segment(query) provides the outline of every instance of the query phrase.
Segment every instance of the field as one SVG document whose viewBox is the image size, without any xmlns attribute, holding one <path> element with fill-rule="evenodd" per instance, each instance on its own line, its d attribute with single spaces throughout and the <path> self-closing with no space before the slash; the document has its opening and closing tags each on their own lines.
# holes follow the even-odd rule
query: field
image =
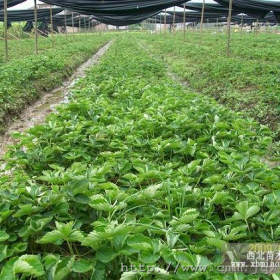
<svg viewBox="0 0 280 280">
<path fill-rule="evenodd" d="M 103 45 L 110 40 L 110 35 L 102 36 L 93 35 L 89 36 L 81 36 L 75 37 L 69 36 L 68 41 L 63 36 L 55 38 L 55 48 L 52 47 L 52 43 L 50 39 L 40 38 L 39 43 L 40 48 L 38 56 L 34 56 L 34 40 L 12 40 L 9 46 L 9 51 L 10 61 L 7 65 L 0 61 L 0 131 L 4 131 L 7 120 L 14 118 L 20 113 L 25 106 L 35 100 L 45 92 L 49 91 L 62 83 L 64 79 L 68 77 L 73 73 L 74 69 L 88 58 Z M 3 44 L 0 44 L 0 48 L 3 49 Z"/>
<path fill-rule="evenodd" d="M 96 280 L 169 279 L 279 279 L 279 274 L 267 275 L 221 274 L 217 270 L 221 260 L 221 245 L 228 243 L 276 243 L 280 241 L 279 167 L 272 168 L 264 162 L 269 148 L 278 136 L 277 102 L 279 67 L 279 49 L 272 46 L 280 41 L 277 35 L 256 35 L 246 35 L 242 40 L 236 35 L 233 41 L 233 57 L 225 59 L 225 37 L 220 34 L 204 34 L 203 44 L 199 47 L 197 34 L 188 32 L 187 43 L 182 42 L 182 34 L 172 35 L 119 34 L 119 36 L 96 36 L 51 50 L 42 51 L 39 57 L 29 56 L 16 64 L 16 60 L 1 67 L 7 71 L 6 78 L 16 69 L 21 73 L 35 62 L 48 64 L 32 83 L 41 81 L 42 77 L 63 74 L 65 67 L 71 69 L 107 42 L 113 39 L 113 43 L 97 65 L 73 86 L 70 103 L 61 105 L 46 120 L 44 124 L 36 126 L 21 134 L 15 133 L 18 142 L 10 148 L 3 160 L 6 164 L 0 174 L 0 267 L 0 279 L 92 279 Z M 122 267 L 130 264 L 157 267 L 152 271 L 121 271 Z M 206 271 L 184 271 L 183 266 L 208 266 Z M 22 89 L 31 87 L 28 77 Z M 187 81 L 189 86 L 182 85 L 181 80 Z M 170 76 L 173 71 L 179 79 Z M 22 94 L 24 103 L 28 98 Z M 258 120 L 272 128 L 260 124 Z"/>
<path fill-rule="evenodd" d="M 232 48 L 230 59 L 226 59 L 227 38 L 224 34 L 204 32 L 201 46 L 199 32 L 188 31 L 185 42 L 181 33 L 174 36 L 147 36 L 143 38 L 143 42 L 152 54 L 163 58 L 173 71 L 194 90 L 206 95 L 213 97 L 222 103 L 237 111 L 243 112 L 245 116 L 252 117 L 259 121 L 263 124 L 268 125 L 274 130 L 279 140 L 280 129 L 280 49 L 274 46 L 280 45 L 280 36 L 276 34 L 266 34 L 260 33 L 256 35 L 244 33 L 242 38 L 240 33 L 233 34 L 231 45 Z"/>
</svg>

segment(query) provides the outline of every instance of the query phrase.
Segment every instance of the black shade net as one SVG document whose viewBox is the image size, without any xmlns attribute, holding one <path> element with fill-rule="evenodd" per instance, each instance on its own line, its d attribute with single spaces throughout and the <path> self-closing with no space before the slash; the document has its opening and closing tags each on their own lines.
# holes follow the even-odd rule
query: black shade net
<svg viewBox="0 0 280 280">
<path fill-rule="evenodd" d="M 7 5 L 8 8 L 15 6 L 26 1 L 27 0 L 8 0 Z M 0 10 L 4 9 L 4 0 L 0 0 Z"/>
<path fill-rule="evenodd" d="M 151 20 L 151 22 L 159 24 L 161 23 L 162 24 L 173 24 L 174 19 L 171 15 L 167 14 L 165 18 L 165 15 L 163 14 L 159 14 L 161 15 L 157 15 L 149 20 Z M 179 23 L 183 22 L 183 18 L 180 16 L 175 16 L 175 23 Z"/>
<path fill-rule="evenodd" d="M 205 3 L 205 12 L 216 13 L 222 12 L 223 13 L 227 13 L 228 11 L 228 7 L 226 7 L 217 3 Z M 201 3 L 195 3 L 189 2 L 185 4 L 186 9 L 191 10 L 200 11 L 201 13 L 203 6 L 203 4 Z M 181 8 L 184 8 L 184 5 L 180 5 Z"/>
<path fill-rule="evenodd" d="M 72 18 L 69 18 L 66 22 L 66 26 L 71 27 L 80 28 L 78 27 L 85 28 L 89 28 L 89 26 L 93 27 L 97 25 L 96 21 L 91 19 L 92 18 L 86 17 L 75 17 L 73 21 L 72 22 Z M 57 25 L 59 26 L 64 26 L 65 24 L 65 22 L 62 22 Z M 74 22 L 74 26 L 73 24 Z"/>
<path fill-rule="evenodd" d="M 186 1 L 178 0 L 102 0 L 104 1 L 96 0 L 44 0 L 43 2 L 54 5 L 70 9 L 78 12 L 82 14 L 97 15 L 103 15 L 107 16 L 110 15 L 117 16 L 124 15 L 129 16 L 157 12 L 170 7 L 184 3 Z"/>
<path fill-rule="evenodd" d="M 93 15 L 94 18 L 99 21 L 106 24 L 118 26 L 122 26 L 140 23 L 141 22 L 144 20 L 154 16 L 159 13 L 157 12 L 155 13 L 150 13 L 138 15 L 116 16 L 118 15 L 112 16 L 99 16 Z"/>
<path fill-rule="evenodd" d="M 188 20 L 200 20 L 201 18 L 201 12 L 191 11 L 187 11 L 186 14 L 186 18 L 187 16 Z M 213 18 L 218 18 L 223 16 L 227 16 L 227 13 L 215 13 L 205 12 L 204 15 L 204 20 L 210 19 Z M 182 11 L 176 11 L 175 13 L 177 17 L 181 17 L 183 20 L 184 14 L 184 12 Z M 174 12 L 172 11 L 168 11 L 168 15 L 169 13 L 172 17 L 174 14 Z"/>
<path fill-rule="evenodd" d="M 43 36 L 47 37 L 49 32 L 50 32 L 50 30 L 48 26 L 47 22 L 45 22 L 43 21 L 38 27 L 38 33 Z"/>
<path fill-rule="evenodd" d="M 12 11 L 8 11 L 8 21 L 13 22 L 31 21 L 35 21 L 34 16 L 34 10 L 10 10 Z M 50 18 L 50 9 L 40 9 L 37 11 L 38 17 L 38 21 L 39 21 Z M 54 8 L 56 9 L 52 9 L 52 15 L 55 15 L 63 11 L 63 9 L 59 8 Z M 0 11 L 0 21 L 4 21 L 4 10 Z"/>
<path fill-rule="evenodd" d="M 233 10 L 250 15 L 257 18 L 264 18 L 270 11 L 279 12 L 280 12 L 280 1 L 274 1 L 254 0 L 233 0 Z M 223 6 L 228 7 L 229 5 L 229 0 L 214 0 Z"/>
<path fill-rule="evenodd" d="M 243 23 L 251 24 L 256 22 L 263 23 L 269 22 L 270 23 L 276 23 L 277 21 L 275 16 L 273 12 L 269 13 L 262 19 L 259 19 L 255 17 L 253 17 L 249 15 L 236 15 L 232 17 L 232 22 L 240 24 Z"/>
<path fill-rule="evenodd" d="M 243 9 L 255 11 L 256 10 L 265 12 L 269 13 L 267 12 L 273 11 L 280 12 L 280 1 L 259 0 L 233 0 L 233 7 L 234 7 L 238 9 Z M 228 7 L 229 5 L 229 0 L 214 0 L 219 3 L 221 3 L 220 4 Z"/>
<path fill-rule="evenodd" d="M 92 16 L 97 20 L 103 23 L 110 24 L 118 26 L 134 24 L 138 23 L 144 20 L 157 14 L 162 10 L 170 7 L 184 3 L 186 1 L 178 0 L 102 0 L 104 1 L 96 0 L 44 0 L 44 2 L 50 4 L 62 7 L 83 14 Z"/>
<path fill-rule="evenodd" d="M 33 22 L 31 21 L 27 21 L 25 25 L 22 30 L 23 32 L 30 33 L 34 27 Z"/>
</svg>

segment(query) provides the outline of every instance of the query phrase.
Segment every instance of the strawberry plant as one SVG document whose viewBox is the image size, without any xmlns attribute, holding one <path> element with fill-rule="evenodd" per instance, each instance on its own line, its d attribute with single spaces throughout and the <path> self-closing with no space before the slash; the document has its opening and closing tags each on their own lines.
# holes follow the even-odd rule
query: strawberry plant
<svg viewBox="0 0 280 280">
<path fill-rule="evenodd" d="M 235 110 L 243 113 L 245 117 L 252 117 L 264 124 L 270 126 L 273 130 L 277 139 L 279 138 L 280 102 L 279 96 L 280 90 L 279 84 L 280 78 L 280 64 L 279 66 L 280 50 L 274 46 L 279 44 L 279 37 L 275 34 L 244 34 L 242 39 L 239 33 L 233 34 L 231 44 L 232 52 L 231 57 L 227 60 L 226 53 L 227 37 L 223 34 L 211 34 L 210 32 L 203 34 L 203 44 L 199 46 L 199 32 L 188 31 L 186 43 L 182 38 L 182 34 L 179 33 L 175 36 L 142 36 L 142 42 L 153 54 L 164 58 L 174 72 L 183 80 L 188 82 L 190 87 L 203 94 L 213 97 L 221 103 Z"/>
<path fill-rule="evenodd" d="M 14 42 L 12 43 L 11 62 L 4 64 L 0 64 L 0 132 L 3 132 L 5 128 L 5 121 L 21 112 L 22 108 L 36 99 L 44 92 L 47 92 L 59 85 L 69 76 L 74 72 L 75 68 L 89 57 L 103 45 L 110 40 L 110 36 L 93 36 L 89 37 L 79 36 L 79 40 L 66 43 L 64 38 L 56 38 L 56 48 L 54 49 L 48 47 L 47 43 L 50 44 L 50 39 L 40 39 L 40 47 L 44 48 L 37 57 L 33 53 L 33 46 L 29 45 L 34 41 L 28 40 L 24 40 L 16 41 L 16 47 L 14 50 Z"/>
<path fill-rule="evenodd" d="M 113 279 L 271 279 L 271 276 L 257 275 L 248 277 L 240 274 L 221 274 L 215 268 L 219 265 L 221 245 L 227 242 L 278 242 L 280 238 L 279 223 L 279 168 L 271 169 L 260 160 L 271 141 L 271 131 L 253 120 L 244 118 L 208 97 L 189 92 L 170 78 L 163 63 L 153 58 L 133 39 L 120 35 L 98 65 L 74 86 L 71 103 L 59 106 L 57 113 L 53 113 L 43 125 L 34 127 L 19 136 L 20 142 L 12 147 L 5 157 L 7 164 L 1 175 L 0 204 L 0 264 L 1 268 L 0 279 Z M 185 266 L 196 265 L 209 266 L 206 272 L 187 272 L 180 268 L 176 269 L 178 262 Z M 156 267 L 155 271 L 126 271 L 121 268 L 142 265 Z"/>
</svg>

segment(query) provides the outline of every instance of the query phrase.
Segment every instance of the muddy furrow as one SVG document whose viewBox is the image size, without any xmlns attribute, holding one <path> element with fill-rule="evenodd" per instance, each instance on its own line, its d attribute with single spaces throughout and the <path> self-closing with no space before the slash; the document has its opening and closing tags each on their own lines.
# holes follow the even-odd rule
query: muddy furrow
<svg viewBox="0 0 280 280">
<path fill-rule="evenodd" d="M 25 109 L 23 113 L 21 113 L 18 119 L 13 122 L 8 126 L 4 135 L 0 137 L 0 160 L 4 154 L 7 150 L 9 145 L 15 144 L 15 139 L 11 137 L 11 133 L 15 131 L 22 132 L 31 127 L 35 125 L 43 123 L 48 115 L 54 111 L 56 106 L 62 103 L 68 103 L 68 97 L 71 92 L 71 87 L 81 78 L 86 77 L 86 71 L 91 67 L 98 62 L 100 58 L 104 55 L 114 41 L 111 41 L 105 45 L 96 53 L 88 60 L 78 68 L 76 70 L 72 76 L 64 82 L 62 86 L 53 90 L 49 93 L 45 94 L 33 104 Z"/>
</svg>

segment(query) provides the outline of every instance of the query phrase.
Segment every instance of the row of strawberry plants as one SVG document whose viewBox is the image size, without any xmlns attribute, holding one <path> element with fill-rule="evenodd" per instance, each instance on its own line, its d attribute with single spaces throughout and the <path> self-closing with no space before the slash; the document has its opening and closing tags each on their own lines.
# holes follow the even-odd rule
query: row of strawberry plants
<svg viewBox="0 0 280 280">
<path fill-rule="evenodd" d="M 89 72 L 88 76 L 75 85 L 70 103 L 59 107 L 57 113 L 51 115 L 45 124 L 33 128 L 21 135 L 14 135 L 20 138 L 20 143 L 11 148 L 6 157 L 7 165 L 1 177 L 0 201 L 0 256 L 1 270 L 0 279 L 32 278 L 49 279 L 108 279 L 249 279 L 242 275 L 222 275 L 214 270 L 220 260 L 220 246 L 226 242 L 276 242 L 280 240 L 279 169 L 271 170 L 259 160 L 271 141 L 269 130 L 250 119 L 246 120 L 207 97 L 188 92 L 170 79 L 164 66 L 161 62 L 150 57 L 147 52 L 128 36 L 117 39 L 100 63 Z M 207 272 L 185 273 L 182 268 L 173 273 L 179 261 L 182 265 L 209 265 Z M 122 268 L 131 265 L 152 265 L 158 268 L 153 272 L 122 272 Z M 165 271 L 170 263 L 169 273 Z M 271 279 L 268 275 L 261 279 Z M 250 278 L 259 279 L 258 275 Z"/>
<path fill-rule="evenodd" d="M 174 72 L 181 78 L 189 83 L 191 87 L 203 94 L 213 97 L 220 102 L 233 109 L 242 112 L 247 116 L 253 117 L 262 123 L 271 127 L 279 138 L 280 132 L 279 122 L 280 120 L 280 89 L 279 85 L 280 73 L 280 66 L 279 62 L 280 54 L 279 48 L 274 47 L 280 43 L 280 38 L 275 34 L 270 35 L 262 34 L 244 34 L 242 39 L 239 34 L 233 34 L 231 45 L 231 56 L 228 60 L 226 56 L 227 37 L 223 34 L 218 34 L 204 33 L 201 46 L 198 32 L 188 32 L 185 42 L 181 34 L 170 36 L 146 36 L 144 40 L 147 46 L 151 47 L 150 51 L 157 55 L 163 56 Z"/>
<path fill-rule="evenodd" d="M 38 50 L 39 54 L 43 54 L 48 51 L 52 51 L 57 48 L 61 48 L 65 49 L 66 45 L 70 45 L 82 39 L 85 43 L 87 40 L 94 39 L 91 37 L 96 37 L 97 34 L 93 33 L 91 34 L 84 35 L 77 34 L 73 34 L 75 35 L 69 34 L 66 38 L 65 34 L 55 35 L 54 38 L 54 46 L 51 36 L 45 37 L 39 36 L 38 41 Z M 27 36 L 26 34 L 26 38 L 18 40 L 12 39 L 14 40 L 8 40 L 8 50 L 9 62 L 13 61 L 29 56 L 34 56 L 35 50 L 35 39 L 33 35 Z M 4 64 L 4 42 L 2 39 L 0 42 L 0 65 Z"/>
<path fill-rule="evenodd" d="M 0 132 L 5 129 L 4 125 L 6 120 L 15 117 L 21 112 L 22 108 L 36 99 L 44 92 L 48 91 L 61 84 L 65 78 L 69 76 L 74 72 L 75 68 L 83 62 L 95 52 L 103 45 L 110 40 L 110 36 L 81 36 L 67 45 L 64 40 L 56 38 L 56 48 L 47 48 L 39 53 L 38 57 L 34 55 L 21 56 L 19 51 L 17 58 L 12 59 L 9 63 L 0 65 Z M 24 40 L 15 42 L 18 44 L 15 52 L 20 49 L 27 50 L 33 49 L 30 41 L 26 42 Z"/>
</svg>

